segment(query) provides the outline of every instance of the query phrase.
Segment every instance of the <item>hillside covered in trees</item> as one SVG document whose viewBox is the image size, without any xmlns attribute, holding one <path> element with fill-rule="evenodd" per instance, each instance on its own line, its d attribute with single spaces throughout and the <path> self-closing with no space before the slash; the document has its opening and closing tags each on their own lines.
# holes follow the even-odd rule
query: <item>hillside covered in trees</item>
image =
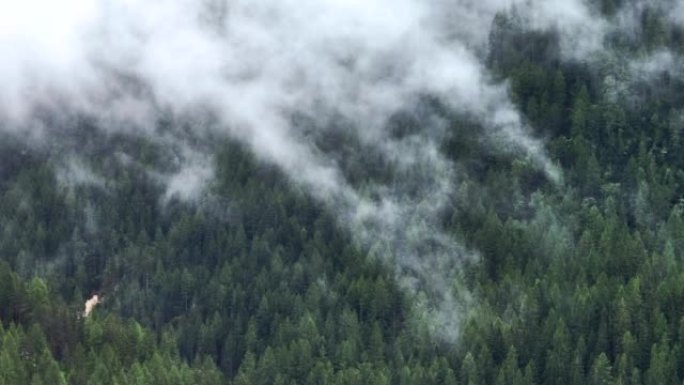
<svg viewBox="0 0 684 385">
<path fill-rule="evenodd" d="M 684 380 L 684 131 L 684 8 L 668 1 L 606 0 L 585 3 L 593 18 L 609 25 L 598 50 L 581 57 L 578 46 L 569 54 L 567 31 L 557 25 L 538 27 L 521 8 L 498 10 L 487 22 L 486 47 L 480 55 L 487 84 L 500 84 L 526 131 L 498 130 L 475 109 L 462 109 L 429 88 L 382 123 L 382 143 L 355 127 L 371 123 L 339 111 L 330 112 L 324 96 L 305 113 L 286 114 L 293 130 L 252 137 L 239 130 L 226 136 L 213 128 L 223 123 L 214 110 L 179 111 L 155 99 L 156 115 L 143 131 L 107 127 L 112 122 L 83 110 L 61 116 L 49 103 L 31 111 L 41 129 L 30 134 L 0 123 L 0 385 L 117 384 L 417 384 L 508 385 L 531 384 L 681 384 Z M 153 93 L 141 80 L 117 74 L 140 100 Z M 96 293 L 102 300 L 89 315 L 83 315 L 84 302 Z M 294 146 L 292 161 L 279 146 L 293 138 L 307 145 Z M 212 16 L 231 12 L 213 2 Z M 487 106 L 483 113 L 497 115 L 499 107 Z M 341 67 L 364 66 L 346 58 Z"/>
</svg>

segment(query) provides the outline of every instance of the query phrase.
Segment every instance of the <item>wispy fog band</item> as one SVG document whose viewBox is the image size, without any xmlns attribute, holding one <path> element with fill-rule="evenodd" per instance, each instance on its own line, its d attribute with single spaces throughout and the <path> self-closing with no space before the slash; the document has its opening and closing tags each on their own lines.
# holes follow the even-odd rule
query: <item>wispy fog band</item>
<svg viewBox="0 0 684 385">
<path fill-rule="evenodd" d="M 83 114 L 96 119 L 102 129 L 144 135 L 156 140 L 155 122 L 164 111 L 182 115 L 210 113 L 219 123 L 196 128 L 240 140 L 251 148 L 262 160 L 277 164 L 293 181 L 307 187 L 311 195 L 327 203 L 360 242 L 378 251 L 378 256 L 394 265 L 400 282 L 413 294 L 426 293 L 425 306 L 436 315 L 438 329 L 446 337 L 455 336 L 459 325 L 452 294 L 459 259 L 473 257 L 439 227 L 439 213 L 451 199 L 459 173 L 438 149 L 445 128 L 429 116 L 420 123 L 434 127 L 406 137 L 394 138 L 388 128 L 390 118 L 399 111 L 410 110 L 425 96 L 436 98 L 452 111 L 476 117 L 489 133 L 501 138 L 509 150 L 529 158 L 554 181 L 560 178 L 555 166 L 546 158 L 542 143 L 529 135 L 504 86 L 492 82 L 480 58 L 495 14 L 502 10 L 518 12 L 534 29 L 555 28 L 563 33 L 562 45 L 569 56 L 596 50 L 602 36 L 603 22 L 589 18 L 589 10 L 580 1 L 334 0 L 158 0 L 73 0 L 59 1 L 27 0 L 3 3 L 0 12 L 0 74 L 0 113 L 5 129 L 27 134 L 38 140 L 51 140 L 53 126 L 37 117 L 36 110 L 56 114 Z M 331 130 L 344 130 L 359 146 L 377 154 L 397 177 L 392 182 L 357 183 L 347 177 L 343 157 L 357 155 L 353 151 L 336 158 L 318 143 Z M 211 164 L 205 157 L 192 155 L 192 145 L 182 158 L 194 160 L 168 179 L 167 197 L 191 199 L 212 176 Z M 418 177 L 422 182 L 418 188 L 411 182 Z M 167 134 L 158 140 L 163 144 L 170 139 Z M 173 135 L 182 144 L 183 135 Z"/>
</svg>

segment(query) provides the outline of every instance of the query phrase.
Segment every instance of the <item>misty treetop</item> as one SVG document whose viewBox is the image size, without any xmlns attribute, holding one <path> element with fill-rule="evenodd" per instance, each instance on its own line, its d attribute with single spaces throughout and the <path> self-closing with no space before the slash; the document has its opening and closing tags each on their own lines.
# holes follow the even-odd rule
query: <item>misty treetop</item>
<svg viewBox="0 0 684 385">
<path fill-rule="evenodd" d="M 684 6 L 677 1 L 608 0 L 439 2 L 410 0 L 259 2 L 211 0 L 196 3 L 172 0 L 154 3 L 78 0 L 57 3 L 29 0 L 0 7 L 1 88 L 0 93 L 0 385 L 33 384 L 565 384 L 682 384 L 684 377 L 684 72 L 680 62 L 684 47 Z"/>
</svg>

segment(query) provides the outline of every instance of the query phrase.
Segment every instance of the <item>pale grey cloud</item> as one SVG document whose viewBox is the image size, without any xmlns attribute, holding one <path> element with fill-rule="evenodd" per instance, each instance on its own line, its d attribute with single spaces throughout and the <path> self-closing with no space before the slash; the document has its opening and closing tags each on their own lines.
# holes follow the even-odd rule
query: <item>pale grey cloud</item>
<svg viewBox="0 0 684 385">
<path fill-rule="evenodd" d="M 378 256 L 395 267 L 398 280 L 411 293 L 425 298 L 424 305 L 438 321 L 434 328 L 446 338 L 455 338 L 460 318 L 453 309 L 458 300 L 451 292 L 458 283 L 458 261 L 478 255 L 463 248 L 453 237 L 442 230 L 438 218 L 453 198 L 455 184 L 462 174 L 438 149 L 447 127 L 430 113 L 424 118 L 421 132 L 396 139 L 388 130 L 389 119 L 399 111 L 413 108 L 426 94 L 436 98 L 453 112 L 476 117 L 507 151 L 530 158 L 550 179 L 560 180 L 559 172 L 546 156 L 542 142 L 530 136 L 508 94 L 507 85 L 492 82 L 480 57 L 495 13 L 515 7 L 532 28 L 561 30 L 568 55 L 593 51 L 601 36 L 602 22 L 592 19 L 582 2 L 427 0 L 234 0 L 230 1 L 160 0 L 69 0 L 65 3 L 31 0 L 20 5 L 2 5 L 0 20 L 0 79 L 0 113 L 11 128 L 49 139 L 52 126 L 34 118 L 36 108 L 93 116 L 104 130 L 141 134 L 178 152 L 180 163 L 172 173 L 155 173 L 166 185 L 166 198 L 194 199 L 213 175 L 211 164 L 198 148 L 184 144 L 180 132 L 157 137 L 154 121 L 167 110 L 180 117 L 205 112 L 216 118 L 216 124 L 196 126 L 196 136 L 202 137 L 202 131 L 234 138 L 248 145 L 261 159 L 278 165 L 287 175 L 338 214 L 341 224 L 349 227 L 359 243 L 378 251 Z M 378 156 L 396 177 L 393 183 L 369 182 L 362 184 L 350 181 L 340 159 L 331 159 L 331 152 L 317 144 L 339 120 L 361 147 Z M 300 113 L 314 123 L 302 126 L 292 117 Z"/>
</svg>

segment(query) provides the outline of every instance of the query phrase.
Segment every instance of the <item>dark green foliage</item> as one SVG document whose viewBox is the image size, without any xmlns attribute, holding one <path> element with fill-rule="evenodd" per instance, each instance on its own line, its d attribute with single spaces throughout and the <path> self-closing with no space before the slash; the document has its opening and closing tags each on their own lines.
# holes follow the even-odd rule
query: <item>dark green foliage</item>
<svg viewBox="0 0 684 385">
<path fill-rule="evenodd" d="M 3 323 L 0 327 L 0 384 L 119 384 L 123 383 L 140 384 L 216 384 L 222 382 L 222 375 L 210 359 L 206 358 L 189 365 L 178 357 L 173 345 L 158 344 L 155 335 L 134 321 L 124 321 L 113 314 L 102 318 L 95 314 L 86 320 L 81 316 L 81 308 L 67 307 L 46 285 L 39 277 L 28 283 L 22 282 L 8 267 L 4 262 L 0 262 L 0 275 L 6 285 L 0 288 L 0 295 L 3 299 Z"/>
<path fill-rule="evenodd" d="M 546 384 L 679 384 L 684 378 L 684 142 L 681 131 L 684 81 L 668 73 L 651 80 L 623 79 L 629 95 L 606 89 L 605 75 L 586 64 L 562 61 L 557 34 L 526 30 L 515 15 L 498 15 L 494 21 L 488 62 L 495 77 L 508 80 L 512 99 L 536 134 L 547 139 L 549 156 L 562 167 L 564 182 L 555 185 L 528 159 L 498 150 L 473 118 L 453 115 L 433 100 L 425 100 L 415 111 L 397 114 L 390 123 L 393 140 L 420 133 L 423 114 L 440 116 L 450 124 L 441 150 L 460 168 L 453 208 L 440 218 L 446 230 L 481 255 L 479 260 L 462 264 L 464 283 L 475 302 L 452 345 L 415 324 L 413 301 L 397 285 L 393 271 L 356 244 L 331 213 L 287 181 L 276 167 L 262 163 L 238 144 L 221 139 L 202 146 L 213 155 L 216 176 L 205 195 L 190 203 L 164 196 L 164 185 L 155 176 L 174 171 L 174 152 L 142 137 L 106 136 L 83 119 L 65 136 L 79 144 L 80 158 L 106 185 L 63 183 L 57 175 L 64 164 L 62 149 L 25 148 L 9 137 L 0 142 L 0 385 L 7 384 Z M 355 188 L 376 180 L 391 184 L 395 177 L 382 159 L 343 131 L 341 120 L 315 141 L 336 161 Z M 635 37 L 612 37 L 615 48 L 628 57 L 682 44 L 681 31 L 667 23 L 661 11 L 645 8 Z M 96 292 L 105 299 L 87 320 L 81 316 L 84 300 Z M 595 9 L 611 17 L 625 1 L 593 1 Z M 157 131 L 168 134 L 177 122 L 166 116 Z"/>
</svg>

